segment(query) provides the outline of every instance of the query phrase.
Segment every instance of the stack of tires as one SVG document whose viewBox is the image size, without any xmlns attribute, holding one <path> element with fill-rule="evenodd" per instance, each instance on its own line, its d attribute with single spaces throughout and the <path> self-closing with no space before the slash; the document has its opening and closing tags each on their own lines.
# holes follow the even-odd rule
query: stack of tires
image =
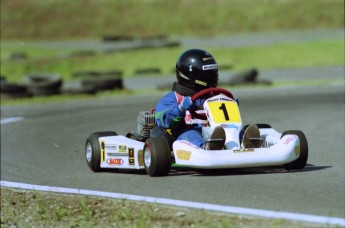
<svg viewBox="0 0 345 228">
<path fill-rule="evenodd" d="M 1 98 L 6 98 L 4 99 L 11 98 L 18 98 L 29 97 L 30 95 L 27 90 L 26 86 L 15 83 L 8 83 L 5 76 L 0 76 L 1 94 Z"/>
<path fill-rule="evenodd" d="M 56 74 L 46 73 L 39 73 L 35 74 L 25 75 L 23 80 L 28 92 L 31 96 L 45 96 L 56 95 L 61 93 L 61 88 L 63 83 L 61 78 L 60 75 Z"/>
<path fill-rule="evenodd" d="M 81 81 L 81 84 L 82 88 L 80 89 L 90 89 L 95 91 L 96 92 L 104 91 L 109 90 L 120 90 L 124 89 L 122 77 L 122 72 L 117 70 L 113 70 L 115 71 L 101 71 L 103 72 L 93 71 L 77 72 L 73 74 L 74 77 L 78 77 Z"/>
</svg>

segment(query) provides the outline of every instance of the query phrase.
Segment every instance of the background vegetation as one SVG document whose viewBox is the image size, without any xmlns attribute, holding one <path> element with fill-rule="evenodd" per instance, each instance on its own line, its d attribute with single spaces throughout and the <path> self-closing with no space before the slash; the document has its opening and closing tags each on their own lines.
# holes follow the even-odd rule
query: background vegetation
<svg viewBox="0 0 345 228">
<path fill-rule="evenodd" d="M 74 38 L 99 37 L 106 34 L 112 34 L 138 37 L 162 34 L 177 36 L 198 36 L 243 33 L 262 31 L 339 27 L 343 26 L 344 12 L 343 1 L 335 0 L 215 0 L 133 0 L 44 0 L 2 0 L 1 5 L 1 39 L 67 39 Z"/>
</svg>

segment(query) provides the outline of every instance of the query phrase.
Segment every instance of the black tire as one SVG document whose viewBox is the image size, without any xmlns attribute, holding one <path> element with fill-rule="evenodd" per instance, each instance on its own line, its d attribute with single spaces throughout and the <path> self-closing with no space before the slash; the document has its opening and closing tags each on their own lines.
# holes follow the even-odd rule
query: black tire
<svg viewBox="0 0 345 228">
<path fill-rule="evenodd" d="M 256 82 L 258 74 L 258 70 L 254 68 L 247 71 L 241 72 L 235 75 L 230 79 L 229 84 L 232 85 L 233 85 L 252 84 Z"/>
<path fill-rule="evenodd" d="M 147 174 L 151 176 L 151 177 L 158 176 L 166 176 L 169 174 L 171 167 L 171 156 L 170 147 L 166 139 L 162 137 L 153 137 L 155 138 L 150 138 L 145 142 L 143 160 L 144 158 L 144 164 Z"/>
<path fill-rule="evenodd" d="M 62 93 L 67 94 L 73 95 L 84 94 L 88 94 L 93 95 L 97 93 L 96 89 L 94 87 L 88 86 L 89 87 L 86 86 L 79 88 L 64 89 L 62 92 Z"/>
<path fill-rule="evenodd" d="M 282 134 L 281 138 L 286 135 L 291 134 L 296 135 L 299 137 L 300 143 L 300 155 L 298 159 L 292 162 L 288 163 L 284 165 L 284 168 L 288 170 L 294 170 L 303 169 L 305 166 L 307 162 L 308 156 L 308 145 L 307 140 L 303 132 L 302 131 L 294 130 L 288 130 L 290 131 L 286 131 Z"/>
<path fill-rule="evenodd" d="M 21 98 L 30 97 L 30 95 L 27 91 L 27 89 L 25 86 L 13 83 L 8 83 L 4 80 L 2 80 L 1 83 L 1 98 L 4 99 Z"/>
<path fill-rule="evenodd" d="M 24 76 L 24 82 L 27 87 L 29 93 L 34 96 L 44 96 L 60 94 L 61 89 L 62 85 L 62 80 L 60 76 L 56 74 L 44 73 L 38 73 L 40 74 L 36 74 L 28 75 Z"/>
<path fill-rule="evenodd" d="M 153 68 L 147 68 L 137 69 L 135 73 L 138 74 L 159 74 L 161 73 L 161 69 L 160 68 L 156 68 L 152 67 Z"/>
<path fill-rule="evenodd" d="M 82 86 L 85 87 L 93 87 L 96 91 L 100 91 L 118 89 L 123 89 L 124 87 L 122 78 L 114 78 L 101 77 L 97 78 L 94 78 L 86 79 L 82 81 Z"/>
<path fill-rule="evenodd" d="M 20 94 L 25 93 L 27 92 L 27 88 L 24 86 L 18 84 L 12 83 L 8 83 L 4 81 L 5 82 L 1 82 L 1 93 L 16 94 Z"/>
<path fill-rule="evenodd" d="M 122 35 L 120 35 L 107 34 L 102 37 L 102 41 L 106 42 L 110 42 L 125 41 L 130 41 L 134 40 L 134 37 Z"/>
<path fill-rule="evenodd" d="M 99 137 L 116 136 L 117 134 L 118 133 L 112 131 L 109 131 L 105 132 L 97 132 L 93 133 L 87 138 L 85 146 L 85 155 L 86 161 L 88 165 L 92 171 L 97 172 L 101 171 L 100 165 L 101 159 L 101 146 L 99 142 Z"/>
<path fill-rule="evenodd" d="M 75 72 L 71 75 L 75 78 L 79 78 L 92 77 L 96 77 L 100 75 L 101 74 L 97 71 L 78 71 L 80 72 Z"/>
</svg>

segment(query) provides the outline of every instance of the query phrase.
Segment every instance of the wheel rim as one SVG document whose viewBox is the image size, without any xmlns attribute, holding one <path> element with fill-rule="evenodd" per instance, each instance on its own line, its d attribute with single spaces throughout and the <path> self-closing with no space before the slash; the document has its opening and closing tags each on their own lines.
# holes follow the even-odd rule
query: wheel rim
<svg viewBox="0 0 345 228">
<path fill-rule="evenodd" d="M 151 152 L 149 148 L 147 146 L 144 151 L 144 162 L 146 167 L 150 167 L 151 161 Z"/>
<path fill-rule="evenodd" d="M 92 147 L 90 143 L 88 141 L 86 148 L 86 152 L 85 150 L 86 154 L 86 159 L 88 163 L 91 163 L 92 155 Z"/>
</svg>

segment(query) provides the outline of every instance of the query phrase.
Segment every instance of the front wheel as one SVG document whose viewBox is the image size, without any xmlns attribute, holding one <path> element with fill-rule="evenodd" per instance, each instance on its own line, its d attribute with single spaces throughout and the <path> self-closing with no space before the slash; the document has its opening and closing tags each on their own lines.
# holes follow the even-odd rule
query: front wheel
<svg viewBox="0 0 345 228">
<path fill-rule="evenodd" d="M 87 138 L 85 146 L 85 153 L 86 161 L 91 170 L 95 172 L 99 172 L 101 170 L 100 166 L 101 158 L 101 150 L 104 146 L 105 148 L 104 142 L 101 146 L 98 138 L 103 137 L 111 136 L 115 136 L 118 134 L 115 132 L 110 131 L 106 132 L 97 132 L 93 133 Z"/>
<path fill-rule="evenodd" d="M 171 166 L 171 158 L 170 147 L 166 139 L 162 137 L 152 137 L 154 138 L 149 138 L 145 143 L 143 153 L 144 165 L 147 173 L 151 176 L 166 176 L 169 174 Z"/>
<path fill-rule="evenodd" d="M 284 168 L 288 170 L 294 170 L 303 169 L 305 166 L 307 162 L 308 156 L 308 145 L 307 140 L 303 132 L 302 131 L 294 130 L 289 130 L 291 131 L 286 131 L 282 134 L 281 138 L 286 135 L 290 134 L 292 135 L 296 135 L 299 137 L 300 145 L 300 153 L 299 157 L 295 161 L 288 163 L 284 165 Z"/>
</svg>

